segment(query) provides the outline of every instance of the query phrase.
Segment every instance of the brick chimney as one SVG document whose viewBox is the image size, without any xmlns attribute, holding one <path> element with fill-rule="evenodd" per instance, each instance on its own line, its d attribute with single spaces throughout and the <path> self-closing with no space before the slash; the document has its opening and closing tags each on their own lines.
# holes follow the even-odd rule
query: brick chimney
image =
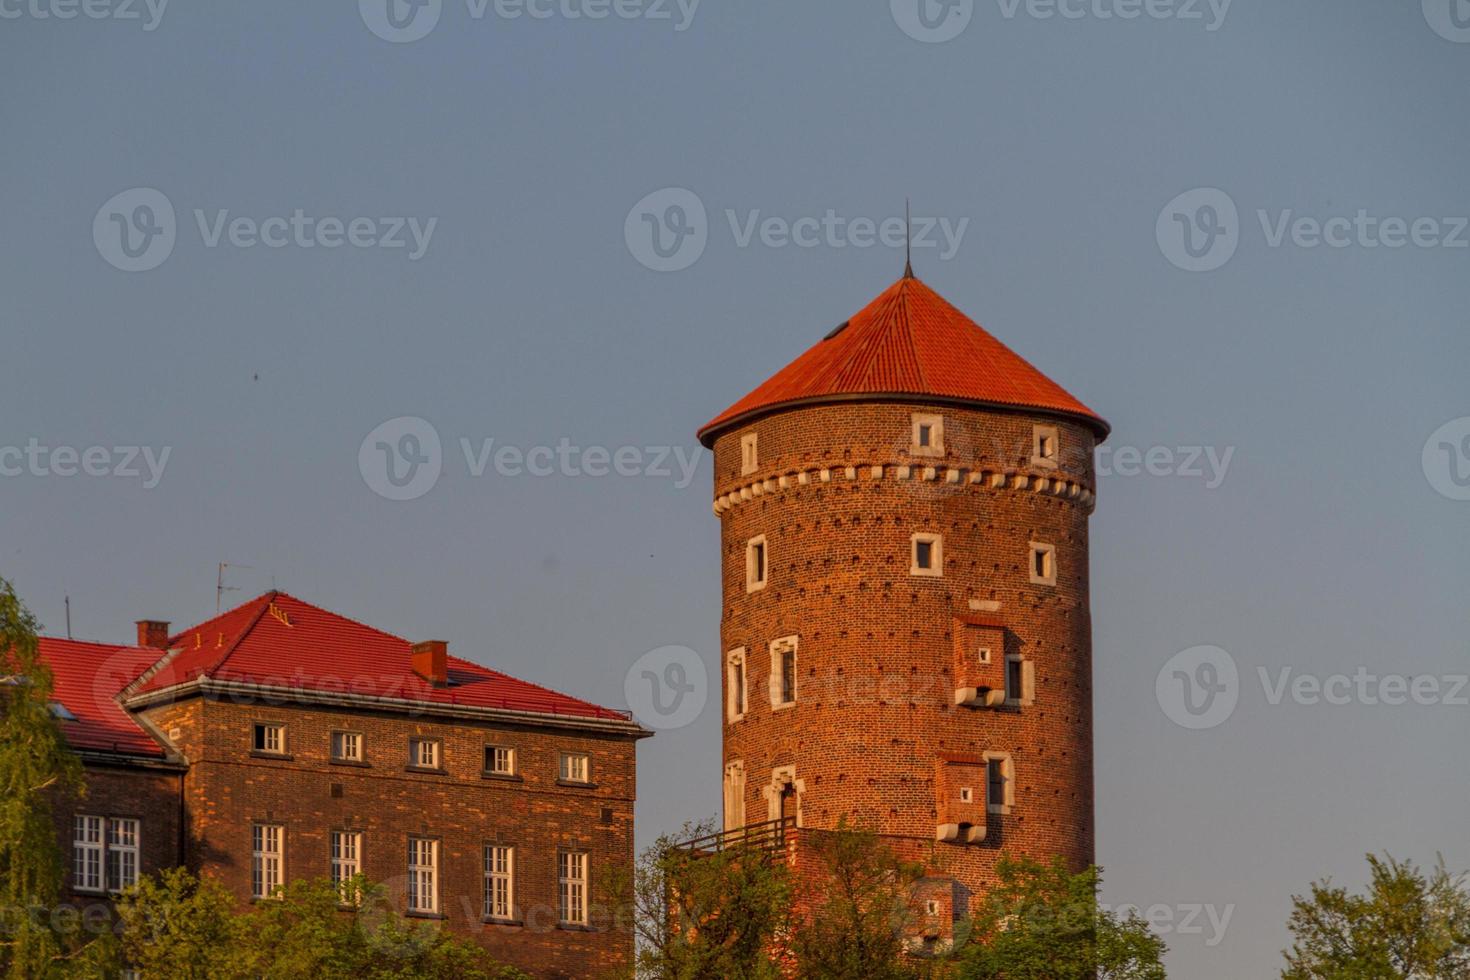
<svg viewBox="0 0 1470 980">
<path fill-rule="evenodd" d="M 138 647 L 152 648 L 163 650 L 168 649 L 169 627 L 169 622 L 156 620 L 140 620 L 135 622 Z"/>
<path fill-rule="evenodd" d="M 412 668 L 416 674 L 435 686 L 441 687 L 448 685 L 447 668 L 447 642 L 439 640 L 431 640 L 412 644 Z"/>
</svg>

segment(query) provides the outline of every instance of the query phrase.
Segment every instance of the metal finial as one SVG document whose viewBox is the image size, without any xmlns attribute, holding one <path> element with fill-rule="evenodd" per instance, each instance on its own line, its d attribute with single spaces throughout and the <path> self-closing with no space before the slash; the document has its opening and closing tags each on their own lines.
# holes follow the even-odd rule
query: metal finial
<svg viewBox="0 0 1470 980">
<path fill-rule="evenodd" d="M 911 259 L 911 249 L 912 243 L 910 205 L 909 199 L 906 196 L 905 209 L 906 253 L 906 260 L 904 278 L 909 279 L 914 278 Z"/>
</svg>

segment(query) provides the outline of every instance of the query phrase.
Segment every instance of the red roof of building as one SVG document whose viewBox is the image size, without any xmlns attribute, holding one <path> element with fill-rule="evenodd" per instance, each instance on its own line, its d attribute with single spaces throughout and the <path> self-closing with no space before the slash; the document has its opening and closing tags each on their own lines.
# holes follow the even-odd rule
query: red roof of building
<svg viewBox="0 0 1470 980">
<path fill-rule="evenodd" d="M 780 406 L 866 396 L 935 398 L 998 406 L 1035 409 L 1080 417 L 1105 435 L 1109 427 L 1103 419 L 916 278 L 905 275 L 853 317 L 702 428 L 698 437 L 708 447 L 718 432 L 752 416 Z"/>
<path fill-rule="evenodd" d="M 61 705 L 76 720 L 63 720 L 62 729 L 72 748 L 106 751 L 132 755 L 164 757 L 163 747 L 141 727 L 117 701 L 118 693 L 161 657 L 161 650 L 42 637 L 39 641 L 40 655 L 54 675 L 53 700 Z"/>
<path fill-rule="evenodd" d="M 449 686 L 437 687 L 412 672 L 410 642 L 279 592 L 270 592 L 172 637 L 168 643 L 178 652 L 132 693 L 141 694 L 159 691 L 201 678 L 331 694 L 345 694 L 466 707 L 527 712 L 592 719 L 629 721 L 628 714 L 568 696 L 453 656 L 448 658 Z"/>
</svg>

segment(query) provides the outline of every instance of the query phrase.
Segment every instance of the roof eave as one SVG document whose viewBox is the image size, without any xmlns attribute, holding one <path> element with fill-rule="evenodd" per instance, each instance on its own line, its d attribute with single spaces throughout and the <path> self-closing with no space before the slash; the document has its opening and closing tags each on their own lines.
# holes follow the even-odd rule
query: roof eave
<svg viewBox="0 0 1470 980">
<path fill-rule="evenodd" d="M 824 404 L 860 402 L 913 402 L 928 405 L 949 405 L 1080 421 L 1089 426 L 1097 435 L 1100 443 L 1111 433 L 1111 426 L 1102 418 L 1093 414 L 1009 403 L 907 392 L 858 393 L 828 394 L 781 401 L 752 408 L 723 420 L 718 417 L 697 431 L 697 438 L 704 447 L 712 450 L 715 439 L 725 431 L 781 411 Z"/>
</svg>

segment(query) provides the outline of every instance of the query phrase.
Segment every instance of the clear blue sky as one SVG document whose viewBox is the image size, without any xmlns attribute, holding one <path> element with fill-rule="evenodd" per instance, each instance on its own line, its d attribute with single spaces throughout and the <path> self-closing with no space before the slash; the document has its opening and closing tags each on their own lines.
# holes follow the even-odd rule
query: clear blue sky
<svg viewBox="0 0 1470 980">
<path fill-rule="evenodd" d="M 1285 218 L 1433 218 L 1443 238 L 1470 209 L 1465 179 L 1470 51 L 1445 9 L 1438 33 L 1418 2 L 1240 0 L 1187 20 L 1182 1 L 1125 21 L 1128 0 L 1065 5 L 1081 18 L 1041 17 L 1050 7 L 980 0 L 958 36 L 939 44 L 910 38 L 887 2 L 804 4 L 704 0 L 689 19 L 605 18 L 506 16 L 448 0 L 422 40 L 391 44 L 372 33 L 354 3 L 167 4 L 159 21 L 47 17 L 49 0 L 0 0 L 0 466 L 7 446 L 169 448 L 161 479 L 57 474 L 26 463 L 0 481 L 0 567 L 55 632 L 70 594 L 76 636 L 124 642 L 144 615 L 191 622 L 213 613 L 216 562 L 232 561 L 233 599 L 276 586 L 405 636 L 446 638 L 457 653 L 606 704 L 624 704 L 624 673 L 646 650 L 684 644 L 716 665 L 720 590 L 707 456 L 686 488 L 663 476 L 472 475 L 459 445 L 696 447 L 694 430 L 888 285 L 903 267 L 898 249 L 739 239 L 749 218 L 892 218 L 911 195 L 916 215 L 969 221 L 953 256 L 918 250 L 918 274 L 1113 422 L 1112 447 L 1234 447 L 1223 482 L 1183 474 L 1104 477 L 1093 525 L 1099 855 L 1109 902 L 1234 911 L 1224 935 L 1170 932 L 1174 975 L 1211 980 L 1273 974 L 1291 894 L 1326 873 L 1357 884 L 1367 850 L 1468 867 L 1470 706 L 1272 703 L 1257 673 L 1449 675 L 1469 671 L 1470 503 L 1436 489 L 1420 461 L 1431 432 L 1470 413 L 1470 248 L 1378 245 L 1354 229 L 1346 247 L 1312 246 L 1309 225 L 1271 241 Z M 719 808 L 718 716 L 713 703 L 690 725 L 641 746 L 640 839 Z M 220 219 L 288 217 L 436 221 L 421 256 L 389 247 L 207 244 Z M 1161 710 L 1154 679 L 1172 655 L 1204 643 L 1227 649 L 1240 668 L 1239 708 L 1217 728 L 1187 730 Z M 401 415 L 428 419 L 443 441 L 442 476 L 416 500 L 385 500 L 362 477 L 357 452 L 370 430 Z M 707 211 L 704 254 L 678 272 L 651 272 L 624 239 L 630 211 L 646 194 L 686 187 Z M 1237 209 L 1233 258 L 1210 272 L 1177 269 L 1166 203 L 1195 188 L 1219 188 Z M 172 251 L 151 271 L 120 272 L 99 247 L 118 216 L 151 227 L 135 196 L 93 221 L 113 195 L 138 187 L 159 190 L 175 211 Z M 1198 206 L 1180 210 L 1200 234 L 1228 216 Z"/>
</svg>

